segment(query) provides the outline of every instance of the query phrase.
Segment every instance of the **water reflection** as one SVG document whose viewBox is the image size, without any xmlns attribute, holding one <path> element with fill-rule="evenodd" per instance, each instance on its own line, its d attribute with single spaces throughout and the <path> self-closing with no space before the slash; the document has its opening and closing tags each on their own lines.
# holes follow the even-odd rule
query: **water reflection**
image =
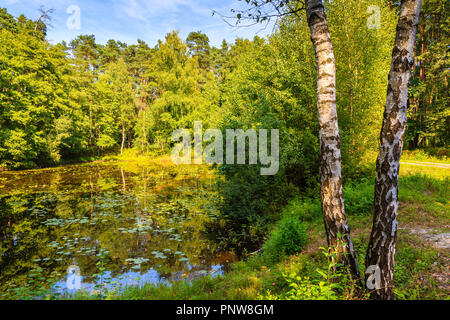
<svg viewBox="0 0 450 320">
<path fill-rule="evenodd" d="M 80 268 L 86 287 L 89 291 L 107 278 L 110 285 L 124 286 L 132 284 L 155 283 L 171 280 L 188 279 L 208 273 L 221 274 L 224 263 L 218 254 L 215 245 L 204 236 L 204 224 L 217 216 L 217 195 L 213 188 L 213 173 L 206 167 L 198 166 L 172 167 L 163 163 L 105 162 L 48 169 L 0 173 L 0 298 L 27 298 L 41 294 L 43 290 L 64 290 L 66 286 L 67 267 L 75 264 Z"/>
<path fill-rule="evenodd" d="M 117 276 L 113 276 L 111 272 L 107 271 L 96 278 L 94 283 L 87 283 L 83 282 L 83 276 L 80 276 L 80 286 L 78 287 L 68 284 L 69 279 L 67 278 L 57 282 L 52 287 L 52 292 L 62 295 L 67 296 L 75 294 L 81 290 L 92 293 L 105 291 L 120 290 L 130 286 L 136 286 L 141 287 L 148 284 L 158 285 L 159 284 L 171 285 L 171 281 L 191 281 L 202 276 L 209 275 L 212 277 L 223 275 L 223 265 L 212 265 L 209 270 L 202 270 L 190 273 L 187 275 L 181 272 L 176 272 L 169 278 L 165 278 L 160 275 L 156 269 L 151 268 L 147 271 L 143 273 L 139 272 L 131 271 L 126 272 Z M 197 269 L 194 267 L 193 269 L 188 263 L 188 270 Z"/>
</svg>

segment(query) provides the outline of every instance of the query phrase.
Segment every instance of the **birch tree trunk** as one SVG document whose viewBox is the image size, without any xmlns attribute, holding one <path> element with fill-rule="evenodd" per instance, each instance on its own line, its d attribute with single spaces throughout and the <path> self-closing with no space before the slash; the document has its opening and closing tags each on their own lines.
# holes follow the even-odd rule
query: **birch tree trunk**
<svg viewBox="0 0 450 320">
<path fill-rule="evenodd" d="M 410 76 L 410 69 L 414 62 L 413 57 L 417 26 L 420 12 L 421 0 L 402 0 L 399 19 L 397 27 L 387 91 L 387 97 L 380 137 L 379 153 L 376 164 L 376 172 L 373 225 L 366 256 L 366 267 L 375 266 L 380 273 L 380 287 L 374 289 L 371 293 L 371 297 L 377 299 L 394 299 L 393 287 L 394 283 L 394 260 L 397 230 L 398 202 L 398 183 L 399 163 L 403 146 L 403 138 L 406 125 L 406 116 L 409 80 Z M 370 274 L 366 274 L 367 281 Z"/>
<path fill-rule="evenodd" d="M 320 142 L 320 173 L 322 208 L 328 246 L 335 249 L 339 260 L 349 267 L 352 275 L 356 279 L 360 279 L 357 261 L 350 236 L 350 231 L 345 213 L 341 174 L 341 163 L 340 138 L 336 108 L 336 74 L 334 53 L 322 1 L 318 0 L 306 0 L 306 11 L 311 34 L 311 38 L 315 51 L 317 70 L 317 102 L 320 130 L 319 136 Z"/>
</svg>

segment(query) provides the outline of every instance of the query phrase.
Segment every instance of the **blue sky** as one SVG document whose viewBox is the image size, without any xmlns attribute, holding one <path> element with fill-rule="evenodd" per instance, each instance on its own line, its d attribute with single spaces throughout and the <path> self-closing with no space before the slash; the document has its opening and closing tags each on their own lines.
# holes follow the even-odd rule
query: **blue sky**
<svg viewBox="0 0 450 320">
<path fill-rule="evenodd" d="M 38 9 L 41 5 L 54 9 L 52 25 L 48 32 L 48 38 L 53 44 L 64 40 L 68 42 L 80 34 L 94 34 L 98 42 L 104 43 L 109 39 L 121 40 L 129 44 L 136 43 L 138 38 L 144 40 L 151 46 L 157 45 L 157 39 L 164 39 L 165 34 L 173 30 L 179 30 L 181 37 L 185 39 L 189 32 L 200 30 L 208 35 L 212 45 L 219 46 L 223 39 L 233 43 L 236 37 L 254 38 L 255 33 L 263 37 L 272 31 L 271 25 L 264 29 L 262 25 L 238 28 L 231 28 L 217 15 L 211 16 L 212 9 L 226 15 L 230 15 L 230 9 L 242 7 L 242 2 L 235 0 L 0 0 L 0 7 L 6 7 L 11 14 L 17 16 L 23 13 L 29 18 L 35 19 L 39 16 Z M 67 20 L 71 15 L 65 11 L 72 5 L 79 6 L 81 15 L 81 24 L 79 30 L 70 30 L 67 26 Z"/>
</svg>

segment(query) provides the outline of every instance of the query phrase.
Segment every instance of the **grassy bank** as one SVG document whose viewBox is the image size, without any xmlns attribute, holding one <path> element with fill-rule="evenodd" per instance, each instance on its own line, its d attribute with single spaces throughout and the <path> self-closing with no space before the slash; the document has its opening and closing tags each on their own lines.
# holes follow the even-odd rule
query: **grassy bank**
<svg viewBox="0 0 450 320">
<path fill-rule="evenodd" d="M 259 253 L 249 256 L 247 260 L 234 263 L 231 270 L 224 275 L 216 277 L 206 276 L 190 282 L 177 281 L 167 285 L 147 285 L 140 287 L 129 287 L 121 290 L 91 294 L 80 292 L 75 296 L 65 298 L 78 299 L 241 299 L 360 299 L 365 297 L 356 297 L 353 291 L 353 285 L 344 275 L 337 275 L 338 281 L 333 278 L 324 248 L 326 245 L 319 199 L 296 198 L 283 210 L 281 218 Z M 396 294 L 399 299 L 448 299 L 450 289 L 448 284 L 450 255 L 447 248 L 441 247 L 440 235 L 450 232 L 449 213 L 449 182 L 450 170 L 441 170 L 439 176 L 422 175 L 422 167 L 414 167 L 414 173 L 402 174 L 399 187 L 400 192 L 399 227 L 396 261 Z M 373 181 L 366 180 L 356 183 L 350 183 L 345 186 L 346 209 L 349 219 L 355 248 L 359 257 L 361 271 L 363 271 L 365 253 L 372 222 Z M 293 249 L 290 237 L 299 237 L 305 231 L 304 243 Z M 297 229 L 285 229 L 294 219 L 301 222 Z"/>
</svg>

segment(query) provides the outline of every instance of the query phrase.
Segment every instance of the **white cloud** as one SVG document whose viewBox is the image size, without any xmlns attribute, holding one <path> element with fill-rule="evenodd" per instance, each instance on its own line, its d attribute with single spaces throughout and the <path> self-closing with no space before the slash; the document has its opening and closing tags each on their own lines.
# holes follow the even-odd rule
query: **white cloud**
<svg viewBox="0 0 450 320">
<path fill-rule="evenodd" d="M 191 2 L 187 0 L 122 0 L 116 0 L 115 4 L 119 12 L 123 12 L 130 17 L 133 18 L 145 21 L 150 18 L 168 14 L 180 12 L 180 6 L 190 6 Z"/>
<path fill-rule="evenodd" d="M 165 34 L 173 30 L 179 30 L 181 37 L 185 38 L 192 31 L 200 30 L 208 35 L 212 45 L 219 46 L 224 38 L 229 42 L 233 42 L 236 37 L 243 37 L 252 38 L 263 26 L 259 25 L 248 28 L 232 28 L 223 21 L 219 15 L 212 16 L 212 8 L 224 15 L 230 15 L 230 8 L 238 8 L 242 6 L 242 2 L 237 0 L 0 0 L 0 7 L 4 2 L 6 7 L 16 15 L 23 13 L 30 18 L 35 19 L 39 14 L 37 10 L 42 3 L 47 8 L 55 8 L 56 10 L 52 15 L 53 19 L 52 23 L 53 27 L 49 29 L 48 38 L 56 42 L 63 40 L 68 42 L 80 34 L 94 34 L 99 42 L 103 43 L 112 38 L 127 42 L 128 44 L 135 43 L 139 38 L 147 42 L 152 46 L 157 44 L 158 39 L 164 40 Z M 71 3 L 81 7 L 81 30 L 68 30 L 66 23 L 69 16 L 66 12 L 67 8 Z M 269 27 L 257 35 L 263 36 L 269 33 L 273 28 Z"/>
</svg>

